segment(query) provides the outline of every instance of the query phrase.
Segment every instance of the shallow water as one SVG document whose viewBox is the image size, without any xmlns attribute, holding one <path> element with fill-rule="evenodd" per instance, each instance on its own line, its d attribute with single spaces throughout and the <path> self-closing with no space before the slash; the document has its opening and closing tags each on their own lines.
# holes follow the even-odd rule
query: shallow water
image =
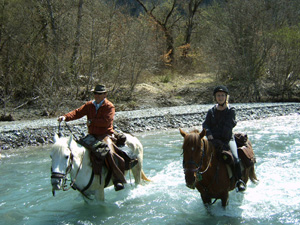
<svg viewBox="0 0 300 225">
<path fill-rule="evenodd" d="M 1 224 L 158 224 L 296 224 L 300 224 L 300 187 L 299 183 L 300 171 L 300 125 L 300 114 L 291 116 L 275 117 L 258 120 L 239 122 L 235 130 L 247 133 L 253 145 L 257 160 L 256 167 L 257 178 L 261 181 L 256 185 L 249 182 L 247 190 L 244 194 L 234 192 L 230 193 L 229 205 L 224 211 L 219 200 L 207 210 L 203 205 L 199 193 L 186 187 L 182 167 L 182 159 L 181 152 L 182 138 L 177 130 L 164 131 L 157 133 L 142 133 L 137 135 L 144 146 L 144 170 L 147 176 L 152 179 L 152 183 L 136 186 L 127 184 L 125 190 L 116 193 L 111 187 L 105 190 L 106 202 L 96 205 L 87 205 L 79 196 L 78 192 L 71 190 L 66 192 L 56 191 L 56 197 L 52 197 L 50 179 L 50 147 L 18 149 L 13 151 L 3 152 L 0 162 L 1 191 L 0 206 Z"/>
</svg>

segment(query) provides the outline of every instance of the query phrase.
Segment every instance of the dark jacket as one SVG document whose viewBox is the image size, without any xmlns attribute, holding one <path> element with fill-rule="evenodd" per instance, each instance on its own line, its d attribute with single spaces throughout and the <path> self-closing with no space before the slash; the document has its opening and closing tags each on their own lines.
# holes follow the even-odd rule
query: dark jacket
<svg viewBox="0 0 300 225">
<path fill-rule="evenodd" d="M 103 103 L 96 113 L 96 108 L 92 101 L 89 101 L 79 108 L 72 111 L 64 115 L 66 117 L 66 121 L 69 121 L 78 119 L 84 116 L 87 116 L 88 121 L 90 121 L 90 123 L 88 127 L 88 133 L 96 136 L 107 135 L 114 133 L 113 127 L 113 123 L 115 112 L 115 108 L 114 106 L 109 100 L 105 99 Z"/>
<path fill-rule="evenodd" d="M 229 106 L 224 110 L 223 111 L 217 110 L 216 106 L 215 106 L 209 110 L 204 121 L 203 126 L 206 130 L 206 134 L 207 136 L 211 135 L 215 138 L 213 139 L 218 139 L 225 143 L 229 142 L 233 135 L 232 129 L 237 125 L 236 119 L 235 108 L 233 107 L 229 107 Z"/>
</svg>

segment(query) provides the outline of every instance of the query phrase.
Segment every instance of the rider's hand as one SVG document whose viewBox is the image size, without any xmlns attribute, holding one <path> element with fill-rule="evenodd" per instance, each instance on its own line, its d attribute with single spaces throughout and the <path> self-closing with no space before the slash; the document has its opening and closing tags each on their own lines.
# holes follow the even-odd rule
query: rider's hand
<svg viewBox="0 0 300 225">
<path fill-rule="evenodd" d="M 58 119 L 59 122 L 65 121 L 66 117 L 65 119 L 65 116 L 60 116 Z"/>
</svg>

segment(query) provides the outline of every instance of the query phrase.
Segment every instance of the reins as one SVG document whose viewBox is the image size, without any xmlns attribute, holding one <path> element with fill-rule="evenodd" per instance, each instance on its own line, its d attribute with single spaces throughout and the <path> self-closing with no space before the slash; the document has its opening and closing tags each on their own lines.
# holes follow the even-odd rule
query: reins
<svg viewBox="0 0 300 225">
<path fill-rule="evenodd" d="M 183 162 L 184 171 L 187 172 L 187 171 L 196 172 L 197 174 L 198 176 L 198 174 L 202 175 L 202 174 L 206 173 L 210 166 L 213 154 L 213 152 L 211 152 L 211 156 L 208 164 L 207 165 L 207 166 L 204 171 L 200 171 L 202 167 L 204 158 L 205 158 L 205 140 L 203 140 L 203 145 L 202 152 L 201 161 L 199 165 L 195 162 L 192 160 L 187 162 L 187 164 L 192 164 L 196 165 L 196 168 L 194 169 L 185 168 L 185 162 Z"/>
<path fill-rule="evenodd" d="M 75 183 L 80 170 L 81 169 L 84 157 L 84 153 L 81 158 L 81 160 L 75 175 L 75 177 L 70 184 L 70 185 L 67 189 L 65 184 L 62 188 L 63 191 L 67 191 L 72 188 L 72 189 L 77 190 L 83 195 L 87 198 L 91 200 L 84 192 L 85 191 L 90 187 L 94 178 L 94 172 L 92 171 L 91 177 L 86 187 L 81 190 L 82 189 L 79 189 Z M 62 179 L 67 180 L 66 175 L 71 172 L 72 168 L 73 160 L 73 155 L 72 150 L 69 146 L 68 148 L 70 151 L 70 162 L 67 168 L 66 173 L 67 174 L 59 174 L 59 176 L 56 172 L 55 176 Z M 75 139 L 76 143 L 79 140 L 75 134 L 72 131 L 69 125 L 65 122 L 65 124 L 68 129 L 72 135 Z M 61 126 L 61 122 L 59 122 L 58 131 L 58 136 L 61 137 L 62 137 Z"/>
<path fill-rule="evenodd" d="M 65 124 L 68 129 L 74 138 L 76 142 L 80 139 L 73 133 L 73 132 L 69 125 L 65 122 Z M 61 129 L 60 126 L 61 122 L 59 122 L 59 133 Z M 61 137 L 60 135 L 59 137 Z"/>
<path fill-rule="evenodd" d="M 75 183 L 79 172 L 83 162 L 84 156 L 84 155 L 83 153 L 80 164 L 76 172 L 75 177 L 70 184 L 70 187 L 68 188 L 63 187 L 63 191 L 68 191 L 72 186 L 72 189 Z M 71 172 L 71 169 L 73 160 L 71 160 L 71 162 L 69 166 L 68 165 L 68 169 L 70 167 L 69 171 L 67 168 L 66 173 L 67 174 Z M 70 150 L 71 153 L 69 154 L 72 155 L 72 151 L 70 147 L 67 148 Z"/>
<path fill-rule="evenodd" d="M 196 174 L 195 182 L 199 182 L 199 183 L 207 192 L 207 188 L 205 187 L 201 184 L 202 176 L 202 175 L 206 173 L 210 167 L 212 161 L 213 155 L 213 151 L 211 151 L 210 158 L 208 163 L 206 167 L 203 171 L 200 171 L 202 167 L 205 156 L 205 152 L 206 144 L 205 140 L 201 140 L 203 141 L 203 144 L 201 160 L 199 167 L 198 164 L 192 160 L 187 163 L 190 164 L 195 164 L 196 166 L 196 168 L 195 169 L 191 169 L 187 168 L 184 167 L 185 163 L 183 161 L 184 172 L 191 171 L 191 172 L 195 172 Z M 217 200 L 216 198 L 211 204 L 211 205 L 215 203 Z"/>
</svg>

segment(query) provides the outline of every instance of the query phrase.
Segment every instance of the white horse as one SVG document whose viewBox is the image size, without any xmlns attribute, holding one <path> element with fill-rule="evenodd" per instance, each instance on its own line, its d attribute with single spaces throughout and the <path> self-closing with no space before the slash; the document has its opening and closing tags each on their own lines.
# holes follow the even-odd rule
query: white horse
<svg viewBox="0 0 300 225">
<path fill-rule="evenodd" d="M 94 175 L 91 164 L 89 151 L 73 140 L 72 136 L 59 138 L 57 134 L 54 135 L 54 143 L 50 157 L 52 158 L 51 177 L 52 191 L 55 196 L 55 190 L 69 190 L 71 187 L 76 190 L 80 191 L 85 201 L 93 200 L 104 201 L 104 192 L 105 184 L 110 187 L 112 184 L 111 178 L 108 184 L 106 178 L 108 174 L 107 168 L 103 166 L 101 176 L 97 175 Z M 125 145 L 129 147 L 130 151 L 137 156 L 138 162 L 131 170 L 133 174 L 136 184 L 140 184 L 142 179 L 148 181 L 150 181 L 145 175 L 142 169 L 143 161 L 143 146 L 137 138 L 125 133 L 126 137 L 126 141 Z M 70 174 L 71 182 L 70 187 L 67 188 L 66 182 L 68 174 Z M 107 138 L 107 143 L 109 146 L 112 142 L 110 138 Z"/>
</svg>

